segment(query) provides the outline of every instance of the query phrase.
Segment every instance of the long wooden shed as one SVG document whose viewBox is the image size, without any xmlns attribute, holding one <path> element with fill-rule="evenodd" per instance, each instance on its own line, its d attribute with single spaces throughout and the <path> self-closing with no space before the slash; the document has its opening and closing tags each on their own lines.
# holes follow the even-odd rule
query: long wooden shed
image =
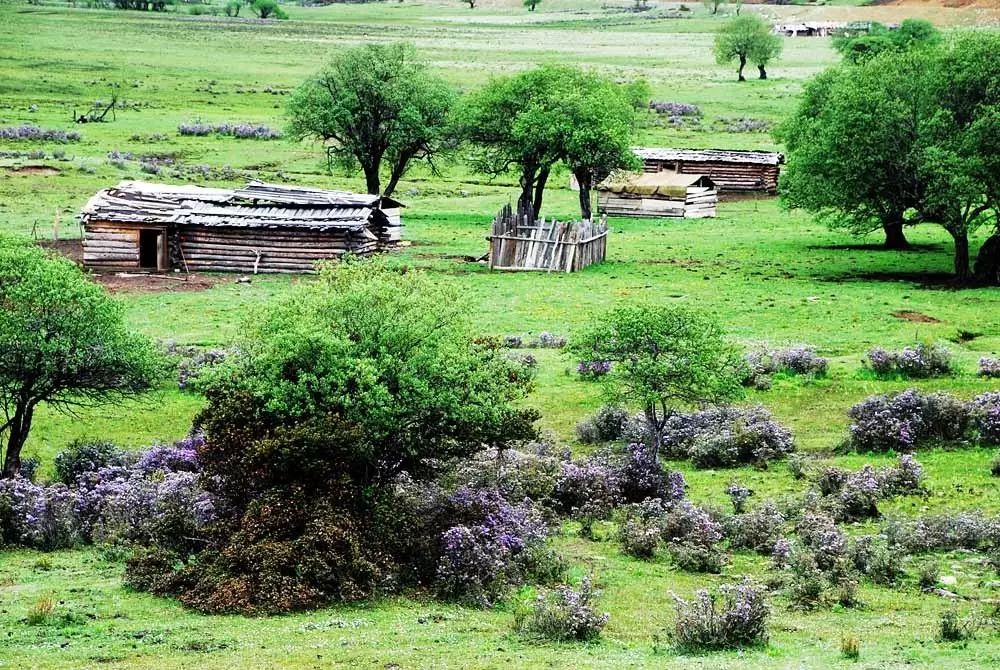
<svg viewBox="0 0 1000 670">
<path fill-rule="evenodd" d="M 312 272 L 317 261 L 336 258 L 346 253 L 365 255 L 395 247 L 401 240 L 400 203 L 378 196 L 251 181 L 240 189 L 228 189 L 127 181 L 94 194 L 82 210 L 84 264 L 94 268 L 167 270 L 177 268 L 188 270 L 254 272 Z"/>
<path fill-rule="evenodd" d="M 598 186 L 598 212 L 611 216 L 646 217 L 707 218 L 716 216 L 716 207 L 718 196 L 716 185 L 712 179 L 704 175 L 692 175 L 663 172 L 646 173 L 619 181 L 607 181 Z"/>
<path fill-rule="evenodd" d="M 666 172 L 689 175 L 703 175 L 712 179 L 720 192 L 758 192 L 774 193 L 777 189 L 780 167 L 784 162 L 783 154 L 775 152 L 709 149 L 703 150 L 657 148 L 637 148 L 634 153 L 643 161 L 645 173 Z"/>
</svg>

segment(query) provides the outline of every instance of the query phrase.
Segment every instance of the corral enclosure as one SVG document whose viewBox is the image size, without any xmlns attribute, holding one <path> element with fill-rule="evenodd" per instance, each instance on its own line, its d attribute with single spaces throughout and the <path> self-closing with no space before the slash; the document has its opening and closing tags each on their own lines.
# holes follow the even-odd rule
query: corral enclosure
<svg viewBox="0 0 1000 670">
<path fill-rule="evenodd" d="M 642 146 L 780 150 L 768 134 L 725 132 L 708 122 L 733 116 L 778 121 L 793 108 L 804 80 L 836 61 L 828 38 L 789 39 L 768 81 L 736 85 L 734 72 L 713 65 L 712 34 L 722 22 L 695 3 L 689 19 L 674 6 L 653 2 L 647 13 L 592 0 L 552 0 L 530 13 L 517 2 L 478 3 L 474 11 L 459 2 L 287 5 L 287 23 L 16 4 L 0 5 L 7 50 L 0 125 L 28 123 L 80 131 L 80 143 L 0 143 L 0 231 L 47 238 L 83 236 L 68 224 L 91 195 L 110 184 L 137 179 L 236 190 L 250 179 L 362 191 L 364 183 L 353 173 L 326 174 L 321 148 L 303 144 L 178 135 L 177 126 L 197 118 L 211 122 L 251 121 L 281 128 L 286 94 L 339 48 L 372 40 L 411 39 L 449 81 L 470 91 L 492 74 L 514 72 L 541 62 L 574 62 L 623 79 L 645 75 L 656 98 L 696 103 L 705 115 L 704 127 L 667 125 L 655 119 L 640 129 Z M 623 219 L 608 234 L 608 261 L 576 273 L 495 273 L 464 259 L 483 255 L 485 225 L 516 189 L 515 179 L 487 181 L 460 164 L 446 166 L 441 178 L 420 167 L 398 187 L 412 244 L 398 258 L 463 286 L 484 333 L 533 335 L 545 331 L 573 337 L 593 315 L 623 301 L 677 302 L 716 316 L 742 345 L 810 343 L 831 359 L 830 375 L 812 382 L 778 377 L 771 390 L 748 393 L 793 429 L 799 449 L 847 469 L 894 463 L 888 456 L 834 453 L 848 428 L 847 408 L 865 396 L 915 387 L 969 397 L 997 386 L 974 375 L 977 358 L 1000 353 L 1000 298 L 995 290 L 953 291 L 944 283 L 951 260 L 943 232 L 915 228 L 913 252 L 882 252 L 873 237 L 857 241 L 764 198 L 721 204 L 711 220 Z M 672 592 L 687 598 L 698 588 L 767 573 L 766 558 L 739 551 L 720 576 L 680 572 L 667 561 L 643 562 L 621 556 L 612 543 L 581 540 L 573 524 L 554 542 L 580 574 L 593 574 L 611 620 L 599 643 L 536 645 L 511 634 L 511 610 L 477 610 L 405 598 L 276 618 L 206 617 L 121 586 L 121 562 L 90 547 L 47 555 L 19 550 L 0 553 L 1 658 L 13 667 L 222 668 L 259 664 L 292 668 L 335 666 L 428 667 L 853 668 L 988 668 L 998 664 L 995 632 L 987 626 L 967 643 L 938 642 L 938 618 L 949 609 L 985 617 L 997 595 L 992 570 L 961 552 L 938 557 L 959 598 L 922 593 L 915 582 L 916 564 L 898 589 L 862 584 L 863 608 L 799 612 L 776 603 L 769 650 L 677 656 L 665 641 L 673 622 Z M 197 291 L 116 288 L 132 325 L 154 338 L 201 346 L 223 346 L 237 338 L 243 318 L 294 287 L 296 279 L 269 275 L 241 285 L 222 275 L 214 287 Z M 132 447 L 183 437 L 203 401 L 170 385 L 146 403 L 67 418 L 41 407 L 27 452 L 46 463 L 73 438 L 108 438 Z M 934 494 L 881 505 L 886 515 L 999 509 L 988 449 L 921 452 Z M 557 350 L 537 349 L 537 388 L 528 401 L 543 411 L 542 428 L 581 455 L 590 448 L 575 442 L 574 425 L 604 402 L 598 385 L 578 380 L 570 359 Z M 910 345 L 915 338 L 950 341 L 964 372 L 954 377 L 922 381 L 877 381 L 863 375 L 858 362 L 869 347 Z M 889 23 L 917 14 L 954 26 L 994 22 L 990 10 L 913 6 L 743 7 L 783 23 L 871 18 Z M 735 478 L 754 490 L 752 502 L 799 493 L 806 485 L 779 463 L 770 469 L 692 470 L 684 463 L 669 464 L 684 471 L 692 500 L 722 508 L 730 504 L 723 490 Z M 71 114 L 106 96 L 113 83 L 133 102 L 111 123 L 70 126 Z M 577 214 L 577 194 L 558 187 L 547 193 L 547 215 L 566 220 Z M 53 624 L 26 626 L 26 613 L 47 594 L 57 601 Z M 840 658 L 839 645 L 845 635 L 860 639 L 860 663 Z M 878 528 L 874 521 L 851 529 L 862 534 Z M 113 164 L 110 151 L 135 156 Z"/>
</svg>

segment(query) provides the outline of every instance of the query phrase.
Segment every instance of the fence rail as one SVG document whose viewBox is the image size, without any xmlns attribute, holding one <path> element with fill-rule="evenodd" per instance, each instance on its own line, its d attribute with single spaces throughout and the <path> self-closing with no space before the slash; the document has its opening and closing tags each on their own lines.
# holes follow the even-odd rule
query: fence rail
<svg viewBox="0 0 1000 670">
<path fill-rule="evenodd" d="M 490 238 L 489 268 L 498 270 L 511 271 L 548 271 L 571 272 L 580 270 L 592 264 L 603 262 L 605 258 L 608 227 L 604 216 L 598 222 L 587 220 L 568 222 L 534 220 L 533 214 L 519 209 L 516 215 L 508 203 L 493 220 Z"/>
</svg>

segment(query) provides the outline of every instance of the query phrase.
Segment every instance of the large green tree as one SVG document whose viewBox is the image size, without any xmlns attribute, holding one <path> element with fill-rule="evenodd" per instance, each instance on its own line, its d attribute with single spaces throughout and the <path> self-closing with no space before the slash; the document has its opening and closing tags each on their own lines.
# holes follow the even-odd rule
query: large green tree
<svg viewBox="0 0 1000 670">
<path fill-rule="evenodd" d="M 92 282 L 70 260 L 49 255 L 33 245 L 0 238 L 0 412 L 0 444 L 3 448 L 3 477 L 8 478 L 18 474 L 21 464 L 21 452 L 28 438 L 35 410 L 43 403 L 59 411 L 72 412 L 77 408 L 122 401 L 150 389 L 162 370 L 154 347 L 148 339 L 133 333 L 126 326 L 120 305 L 109 297 L 103 288 Z"/>
<path fill-rule="evenodd" d="M 517 173 L 520 188 L 519 205 L 526 210 L 529 205 L 536 216 L 541 214 L 546 183 L 553 167 L 563 161 L 581 183 L 581 215 L 590 218 L 591 188 L 615 170 L 632 168 L 637 164 L 630 148 L 635 119 L 634 104 L 642 86 L 621 86 L 599 75 L 573 67 L 549 65 L 509 77 L 495 78 L 484 88 L 468 97 L 459 116 L 462 135 L 471 144 L 471 164 L 479 171 L 491 176 Z"/>
<path fill-rule="evenodd" d="M 615 400 L 624 404 L 638 405 L 644 413 L 654 451 L 658 453 L 662 440 L 662 432 L 671 413 L 679 409 L 738 398 L 742 393 L 741 381 L 745 376 L 745 361 L 739 349 L 728 341 L 715 321 L 690 309 L 668 305 L 630 305 L 615 308 L 602 316 L 570 343 L 570 351 L 582 359 L 612 362 L 611 372 L 605 378 Z"/>
<path fill-rule="evenodd" d="M 758 67 L 760 79 L 767 79 L 766 66 L 780 56 L 783 45 L 782 38 L 772 33 L 769 25 L 758 16 L 752 14 L 739 16 L 733 19 L 720 29 L 715 38 L 714 49 L 717 62 L 721 65 L 738 61 L 738 81 L 745 81 L 744 68 L 749 63 Z"/>
<path fill-rule="evenodd" d="M 894 30 L 882 24 L 875 22 L 870 25 L 867 31 L 861 32 L 854 31 L 834 37 L 833 42 L 834 47 L 842 56 L 845 62 L 857 64 L 889 51 L 901 51 L 938 46 L 943 40 L 941 32 L 928 21 L 921 19 L 906 19 Z"/>
<path fill-rule="evenodd" d="M 430 161 L 450 145 L 449 113 L 455 99 L 455 93 L 444 80 L 430 73 L 410 43 L 391 44 L 370 44 L 349 49 L 334 58 L 324 70 L 308 80 L 295 91 L 288 104 L 289 134 L 294 138 L 319 140 L 325 144 L 330 156 L 348 168 L 362 167 L 368 193 L 390 196 L 414 160 Z M 383 174 L 389 178 L 383 190 Z"/>
</svg>

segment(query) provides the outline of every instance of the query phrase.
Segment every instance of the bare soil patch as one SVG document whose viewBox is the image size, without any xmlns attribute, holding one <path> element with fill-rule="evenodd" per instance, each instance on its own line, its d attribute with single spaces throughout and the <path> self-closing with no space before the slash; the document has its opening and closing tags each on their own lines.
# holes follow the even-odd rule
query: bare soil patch
<svg viewBox="0 0 1000 670">
<path fill-rule="evenodd" d="M 10 167 L 5 168 L 8 173 L 39 176 L 52 176 L 60 174 L 60 169 L 51 166 L 41 165 L 26 165 L 22 166 Z"/>
<path fill-rule="evenodd" d="M 915 311 L 899 310 L 891 313 L 892 316 L 899 319 L 915 323 L 941 323 L 940 319 Z"/>
</svg>

